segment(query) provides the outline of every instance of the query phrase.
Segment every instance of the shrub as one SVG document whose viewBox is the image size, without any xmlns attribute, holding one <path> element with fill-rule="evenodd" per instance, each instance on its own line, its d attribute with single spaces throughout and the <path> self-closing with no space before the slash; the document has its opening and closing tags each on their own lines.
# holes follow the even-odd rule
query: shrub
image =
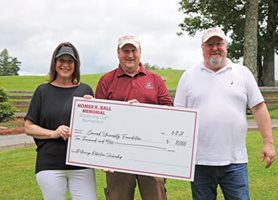
<svg viewBox="0 0 278 200">
<path fill-rule="evenodd" d="M 3 102 L 7 102 L 8 100 L 8 95 L 3 88 L 0 88 L 0 103 Z"/>
<path fill-rule="evenodd" d="M 16 110 L 16 108 L 10 104 L 10 102 L 8 100 L 8 96 L 6 92 L 3 88 L 0 88 L 0 122 L 6 121 L 10 119 L 11 119 L 14 114 Z"/>
</svg>

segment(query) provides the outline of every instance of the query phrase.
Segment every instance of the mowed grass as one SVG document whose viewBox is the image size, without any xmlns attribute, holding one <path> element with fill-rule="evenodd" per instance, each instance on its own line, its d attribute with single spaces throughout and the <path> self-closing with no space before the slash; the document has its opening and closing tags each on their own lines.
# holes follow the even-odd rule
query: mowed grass
<svg viewBox="0 0 278 200">
<path fill-rule="evenodd" d="M 34 91 L 38 85 L 43 84 L 41 83 L 46 83 L 48 79 L 48 76 L 0 76 L 0 87 L 1 87 L 7 90 L 29 90 Z M 178 84 L 178 82 L 184 70 L 166 69 L 164 70 L 154 70 L 153 72 L 157 74 L 158 74 L 165 79 L 165 82 L 169 91 L 175 91 Z M 81 81 L 90 85 L 93 89 L 95 91 L 98 82 L 100 78 L 103 74 L 90 74 L 88 75 L 81 75 Z M 278 119 L 278 108 L 277 104 L 272 106 L 268 106 L 270 113 L 271 118 L 274 119 Z M 23 108 L 18 110 L 20 112 L 26 112 L 27 108 Z M 249 115 L 247 119 L 254 119 L 253 115 Z M 30 94 L 26 94 L 23 93 L 19 95 L 28 95 Z"/>
<path fill-rule="evenodd" d="M 48 78 L 47 74 L 46 76 L 0 76 L 0 87 L 2 87 L 7 90 L 35 90 L 36 87 L 42 83 L 46 83 L 48 79 Z M 154 72 L 165 78 L 167 87 L 170 90 L 175 90 L 178 83 L 179 79 L 183 72 L 183 70 L 178 70 L 169 69 L 165 70 L 155 70 Z M 91 74 L 89 75 L 81 75 L 81 82 L 87 83 L 89 85 L 95 90 L 95 89 L 100 78 L 103 74 Z"/>
<path fill-rule="evenodd" d="M 27 147 L 0 151 L 0 199 L 27 200 L 33 200 L 42 199 L 41 194 L 36 182 L 34 173 L 35 157 L 35 146 Z M 251 199 L 258 200 L 278 200 L 278 192 L 277 188 L 278 182 L 278 165 L 274 162 L 272 166 L 268 169 L 265 169 L 263 163 L 259 161 L 259 155 L 262 148 L 262 142 L 260 134 L 256 131 L 248 132 L 247 141 L 247 146 L 249 158 L 249 165 L 248 163 L 250 193 Z M 190 183 L 186 181 L 167 179 L 167 191 L 169 200 L 182 200 L 191 199 Z M 96 170 L 97 182 L 97 194 L 99 200 L 105 200 L 103 189 L 105 186 L 105 176 L 103 172 L 99 170 Z M 278 130 L 274 130 L 274 136 L 277 142 L 278 136 Z M 224 199 L 219 188 L 218 200 Z M 136 200 L 141 199 L 138 190 L 136 190 Z"/>
<path fill-rule="evenodd" d="M 1 87 L 7 90 L 34 90 L 38 85 L 42 83 L 47 82 L 47 76 L 0 76 L 0 87 Z"/>
</svg>

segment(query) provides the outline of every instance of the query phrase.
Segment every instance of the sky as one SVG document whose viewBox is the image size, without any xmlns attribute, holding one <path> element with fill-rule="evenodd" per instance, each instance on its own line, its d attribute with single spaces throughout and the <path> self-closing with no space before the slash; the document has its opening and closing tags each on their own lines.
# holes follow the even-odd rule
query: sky
<svg viewBox="0 0 278 200">
<path fill-rule="evenodd" d="M 185 69 L 194 66 L 202 60 L 201 45 L 201 33 L 199 32 L 193 37 L 186 35 L 178 36 L 176 33 L 181 31 L 178 25 L 182 22 L 184 15 L 178 11 L 179 7 L 178 0 L 149 0 L 147 1 L 137 0 L 26 0 L 22 1 L 14 0 L 1 0 L 0 7 L 0 50 L 7 49 L 10 56 L 15 57 L 21 62 L 19 75 L 44 75 L 48 74 L 51 57 L 54 50 L 61 42 L 69 41 L 76 47 L 79 52 L 81 61 L 81 74 L 87 74 L 100 73 L 109 71 L 117 67 L 118 63 L 117 54 L 117 42 L 118 38 L 124 35 L 135 35 L 139 37 L 142 48 L 142 55 L 141 59 L 142 63 L 148 63 L 152 65 L 156 65 L 162 68 Z"/>
<path fill-rule="evenodd" d="M 18 58 L 21 64 L 19 73 L 23 75 L 28 74 L 47 74 L 49 69 L 50 62 L 53 51 L 61 42 L 68 41 L 72 43 L 78 50 L 81 58 L 81 74 L 87 74 L 105 72 L 114 69 L 118 64 L 117 53 L 116 51 L 118 38 L 124 35 L 135 35 L 139 37 L 142 47 L 142 62 L 161 67 L 171 67 L 177 69 L 184 69 L 193 65 L 200 59 L 200 38 L 196 38 L 184 36 L 177 36 L 176 33 L 180 31 L 178 24 L 182 22 L 183 17 L 182 13 L 178 11 L 178 0 L 151 0 L 147 1 L 137 0 L 52 0 L 26 0 L 22 1 L 14 0 L 1 0 L 0 7 L 0 50 L 8 49 L 10 55 Z"/>
</svg>

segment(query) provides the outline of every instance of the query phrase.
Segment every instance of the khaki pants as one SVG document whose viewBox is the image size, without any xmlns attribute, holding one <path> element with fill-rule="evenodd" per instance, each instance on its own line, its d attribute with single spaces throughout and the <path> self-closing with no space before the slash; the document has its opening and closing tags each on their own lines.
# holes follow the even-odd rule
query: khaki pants
<svg viewBox="0 0 278 200">
<path fill-rule="evenodd" d="M 107 188 L 105 188 L 105 192 L 106 198 L 108 200 L 132 200 L 134 199 L 134 195 L 136 184 L 136 180 L 137 180 L 142 200 L 167 200 L 165 185 L 165 179 L 163 178 L 154 177 L 139 175 L 123 173 L 117 172 L 113 172 L 115 173 L 106 173 Z"/>
</svg>

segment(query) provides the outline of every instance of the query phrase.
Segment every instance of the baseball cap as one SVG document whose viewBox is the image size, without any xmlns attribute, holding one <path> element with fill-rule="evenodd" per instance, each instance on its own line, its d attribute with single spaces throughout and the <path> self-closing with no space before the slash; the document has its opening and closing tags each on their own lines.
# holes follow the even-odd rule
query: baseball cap
<svg viewBox="0 0 278 200">
<path fill-rule="evenodd" d="M 63 55 L 68 55 L 72 56 L 75 60 L 77 60 L 74 52 L 72 48 L 68 46 L 64 46 L 62 47 L 61 47 L 58 53 L 55 58 L 57 58 Z"/>
<path fill-rule="evenodd" d="M 122 48 L 125 44 L 131 44 L 137 48 L 141 47 L 140 46 L 140 43 L 138 38 L 136 36 L 126 35 L 127 36 L 120 37 L 118 40 L 118 48 Z"/>
<path fill-rule="evenodd" d="M 226 37 L 225 33 L 221 30 L 223 29 L 217 28 L 210 28 L 206 30 L 203 34 L 202 39 L 202 43 L 204 43 L 209 39 L 214 36 L 216 36 L 222 38 L 223 40 L 227 40 Z"/>
</svg>

